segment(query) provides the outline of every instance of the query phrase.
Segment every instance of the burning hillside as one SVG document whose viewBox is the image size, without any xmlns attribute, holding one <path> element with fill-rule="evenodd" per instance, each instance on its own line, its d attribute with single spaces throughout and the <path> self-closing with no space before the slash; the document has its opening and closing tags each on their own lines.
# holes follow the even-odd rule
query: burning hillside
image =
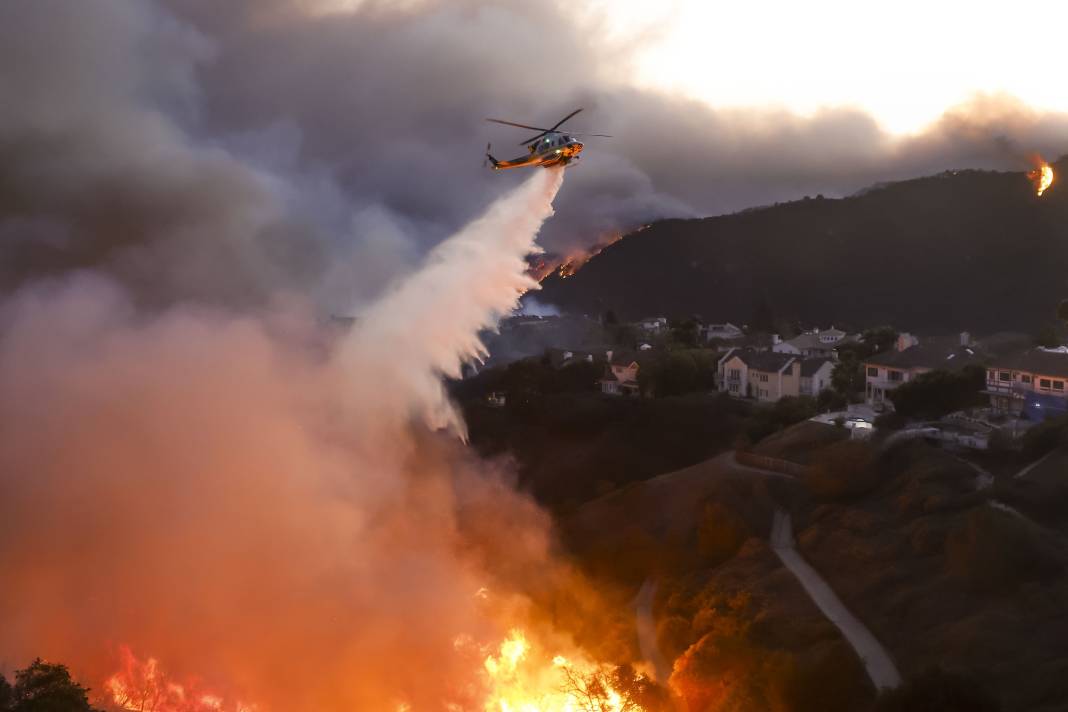
<svg viewBox="0 0 1068 712">
<path fill-rule="evenodd" d="M 573 275 L 578 271 L 591 259 L 599 254 L 605 249 L 619 241 L 626 235 L 622 232 L 615 231 L 607 234 L 597 239 L 591 248 L 577 250 L 563 256 L 557 255 L 541 254 L 531 257 L 529 272 L 532 277 L 540 283 L 551 275 L 556 274 L 562 278 L 567 278 Z M 649 225 L 644 225 L 626 234 L 633 234 L 644 231 Z"/>
</svg>

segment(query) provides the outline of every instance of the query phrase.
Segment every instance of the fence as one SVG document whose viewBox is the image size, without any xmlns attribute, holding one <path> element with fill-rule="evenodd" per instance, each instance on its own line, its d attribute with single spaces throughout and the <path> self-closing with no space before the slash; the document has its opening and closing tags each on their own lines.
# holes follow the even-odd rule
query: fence
<svg viewBox="0 0 1068 712">
<path fill-rule="evenodd" d="M 736 460 L 742 464 L 795 477 L 802 477 L 810 470 L 809 466 L 804 465 L 770 456 L 740 450 L 736 452 Z"/>
</svg>

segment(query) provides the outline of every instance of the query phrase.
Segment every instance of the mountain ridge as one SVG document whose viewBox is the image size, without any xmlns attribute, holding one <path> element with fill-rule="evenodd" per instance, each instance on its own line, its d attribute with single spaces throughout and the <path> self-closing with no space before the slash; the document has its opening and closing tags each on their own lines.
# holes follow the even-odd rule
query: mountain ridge
<svg viewBox="0 0 1068 712">
<path fill-rule="evenodd" d="M 571 277 L 549 276 L 539 297 L 567 311 L 598 314 L 611 310 L 624 320 L 654 315 L 681 316 L 697 314 L 710 321 L 746 322 L 764 299 L 778 318 L 810 323 L 889 324 L 908 330 L 1034 330 L 1053 322 L 1057 303 L 1068 294 L 1068 191 L 1057 181 L 1039 198 L 1024 173 L 962 170 L 871 186 L 845 198 L 808 198 L 707 218 L 661 220 L 608 246 Z M 1057 177 L 1068 176 L 1068 157 L 1053 163 Z"/>
</svg>

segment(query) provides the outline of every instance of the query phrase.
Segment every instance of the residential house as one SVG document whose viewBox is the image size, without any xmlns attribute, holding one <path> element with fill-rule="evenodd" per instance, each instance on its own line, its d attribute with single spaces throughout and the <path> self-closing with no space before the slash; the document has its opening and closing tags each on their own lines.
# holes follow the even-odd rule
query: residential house
<svg viewBox="0 0 1068 712">
<path fill-rule="evenodd" d="M 737 397 L 753 398 L 757 400 L 773 402 L 785 396 L 796 396 L 800 394 L 801 369 L 801 360 L 793 356 L 764 351 L 760 352 L 749 349 L 731 349 L 717 363 L 718 389 Z"/>
<path fill-rule="evenodd" d="M 828 358 L 809 358 L 801 360 L 799 391 L 801 395 L 816 397 L 824 390 L 831 387 L 831 379 L 835 364 L 835 360 Z"/>
<path fill-rule="evenodd" d="M 636 356 L 632 352 L 623 351 L 619 352 L 611 352 L 608 357 L 608 362 L 605 375 L 600 382 L 601 392 L 608 395 L 635 396 L 640 394 L 638 379 L 640 365 Z"/>
<path fill-rule="evenodd" d="M 1032 420 L 1042 420 L 1049 417 L 1068 413 L 1068 349 L 1046 349 L 1038 347 L 993 359 L 988 367 L 985 392 L 989 395 L 992 409 L 996 412 L 1024 416 Z"/>
<path fill-rule="evenodd" d="M 546 355 L 551 366 L 558 369 L 580 362 L 593 363 L 595 359 L 594 352 L 556 348 L 550 348 L 546 350 Z"/>
<path fill-rule="evenodd" d="M 888 395 L 892 390 L 924 373 L 936 370 L 957 370 L 971 364 L 982 365 L 989 359 L 988 354 L 965 332 L 958 337 L 925 339 L 900 350 L 895 349 L 874 355 L 866 359 L 864 365 L 866 402 L 875 408 L 891 406 Z M 913 339 L 899 341 L 899 345 L 909 344 Z"/>
<path fill-rule="evenodd" d="M 668 328 L 668 319 L 665 317 L 649 317 L 637 321 L 637 327 L 643 331 L 650 334 L 660 333 Z"/>
<path fill-rule="evenodd" d="M 798 356 L 809 357 L 837 358 L 837 348 L 844 344 L 859 341 L 859 335 L 850 335 L 841 330 L 832 327 L 822 331 L 818 329 L 804 333 L 792 339 L 777 342 L 771 347 L 774 352 Z"/>
<path fill-rule="evenodd" d="M 708 324 L 700 326 L 700 334 L 706 342 L 716 339 L 726 340 L 728 341 L 742 338 L 744 334 L 743 330 L 737 326 L 731 323 L 724 323 L 722 324 Z"/>
</svg>

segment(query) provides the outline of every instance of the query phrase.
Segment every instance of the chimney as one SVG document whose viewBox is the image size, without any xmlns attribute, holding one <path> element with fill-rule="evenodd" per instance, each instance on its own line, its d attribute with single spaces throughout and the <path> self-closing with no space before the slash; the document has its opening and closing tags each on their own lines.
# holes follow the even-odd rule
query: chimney
<svg viewBox="0 0 1068 712">
<path fill-rule="evenodd" d="M 779 344 L 783 341 L 782 340 L 779 334 L 775 333 L 777 334 L 772 334 L 772 345 L 774 346 Z"/>
<path fill-rule="evenodd" d="M 967 347 L 971 345 L 971 337 L 969 332 L 965 331 L 960 333 L 960 346 Z"/>
</svg>

